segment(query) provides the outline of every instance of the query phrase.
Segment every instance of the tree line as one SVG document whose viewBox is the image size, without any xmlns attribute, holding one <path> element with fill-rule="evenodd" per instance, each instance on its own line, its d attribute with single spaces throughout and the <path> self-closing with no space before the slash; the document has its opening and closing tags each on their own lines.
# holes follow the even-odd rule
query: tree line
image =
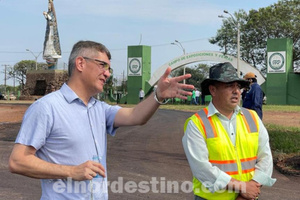
<svg viewBox="0 0 300 200">
<path fill-rule="evenodd" d="M 216 36 L 211 38 L 209 41 L 213 44 L 217 44 L 224 53 L 235 56 L 237 55 L 237 23 L 240 23 L 240 45 L 241 59 L 255 67 L 261 70 L 264 75 L 266 73 L 267 61 L 267 39 L 284 38 L 291 38 L 293 42 L 293 56 L 294 66 L 300 66 L 300 0 L 281 0 L 274 4 L 264 8 L 260 8 L 259 10 L 250 10 L 249 13 L 241 9 L 233 14 L 234 17 L 224 18 L 223 23 L 220 29 L 218 29 Z"/>
</svg>

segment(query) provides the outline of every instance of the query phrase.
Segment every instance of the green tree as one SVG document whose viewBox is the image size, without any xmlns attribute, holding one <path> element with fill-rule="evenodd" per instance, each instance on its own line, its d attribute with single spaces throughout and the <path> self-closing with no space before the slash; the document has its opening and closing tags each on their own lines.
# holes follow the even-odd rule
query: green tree
<svg viewBox="0 0 300 200">
<path fill-rule="evenodd" d="M 125 80 L 123 81 L 122 81 L 121 85 L 117 86 L 116 85 L 116 90 L 119 91 L 123 92 L 121 93 L 126 93 L 127 91 L 127 81 Z"/>
<path fill-rule="evenodd" d="M 18 90 L 19 92 L 20 90 L 20 85 L 18 86 L 13 87 L 15 86 L 6 86 L 6 90 L 10 92 L 11 93 L 15 94 L 16 95 Z"/>
<path fill-rule="evenodd" d="M 264 8 L 260 8 L 258 11 L 254 10 L 250 10 L 248 14 L 243 10 L 234 13 L 235 20 L 231 17 L 224 19 L 222 27 L 217 31 L 217 35 L 209 40 L 211 44 L 217 44 L 224 53 L 236 56 L 237 48 L 236 42 L 237 40 L 237 22 L 240 23 L 241 38 L 240 43 L 241 59 L 251 64 L 258 69 L 262 68 L 262 72 L 265 72 L 266 68 L 266 61 L 267 53 L 266 49 L 267 43 L 267 39 L 282 38 L 291 38 L 293 41 L 293 60 L 296 64 L 300 64 L 300 14 L 300 0 L 282 0 L 274 4 Z"/>
<path fill-rule="evenodd" d="M 201 89 L 201 87 L 200 85 L 203 80 L 207 78 L 209 74 L 209 70 L 210 66 L 206 64 L 201 64 L 201 63 L 194 66 L 188 67 L 186 67 L 186 74 L 191 74 L 192 76 L 192 77 L 186 80 L 186 84 L 191 84 L 195 86 L 197 88 Z M 172 77 L 177 76 L 183 75 L 183 67 L 180 68 L 174 71 L 172 71 L 171 75 Z"/>
<path fill-rule="evenodd" d="M 26 75 L 27 71 L 31 70 L 35 70 L 35 61 L 31 60 L 22 60 L 14 65 L 14 66 L 8 69 L 8 75 L 7 79 L 15 79 L 20 85 L 23 89 L 26 82 Z M 47 68 L 47 64 L 45 63 L 37 63 L 37 66 L 38 70 Z"/>
<path fill-rule="evenodd" d="M 26 74 L 28 70 L 32 70 L 35 69 L 35 61 L 29 60 L 22 60 L 16 64 L 9 70 L 8 74 L 8 78 L 14 78 L 18 81 L 21 86 L 21 88 L 25 88 L 24 87 L 26 80 Z"/>
<path fill-rule="evenodd" d="M 114 82 L 114 78 L 112 74 L 106 81 L 105 85 L 104 83 L 103 91 L 105 94 L 109 94 L 110 90 L 113 94 L 114 91 L 114 87 L 113 86 Z"/>
</svg>

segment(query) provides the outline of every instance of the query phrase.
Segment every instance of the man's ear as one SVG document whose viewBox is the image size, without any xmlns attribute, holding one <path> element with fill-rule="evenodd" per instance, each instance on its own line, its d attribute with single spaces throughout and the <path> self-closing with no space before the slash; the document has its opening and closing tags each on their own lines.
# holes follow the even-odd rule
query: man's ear
<svg viewBox="0 0 300 200">
<path fill-rule="evenodd" d="M 86 63 L 85 59 L 83 57 L 79 56 L 78 56 L 75 61 L 76 65 L 76 69 L 81 72 L 82 72 L 84 67 Z"/>
<path fill-rule="evenodd" d="M 211 96 L 215 96 L 216 91 L 217 89 L 215 85 L 209 85 L 209 88 L 208 88 L 210 92 Z"/>
</svg>

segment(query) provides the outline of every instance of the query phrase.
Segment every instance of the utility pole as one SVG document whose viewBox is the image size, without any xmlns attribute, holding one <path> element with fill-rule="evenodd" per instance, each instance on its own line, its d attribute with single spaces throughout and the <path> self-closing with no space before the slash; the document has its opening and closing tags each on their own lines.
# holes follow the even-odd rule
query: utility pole
<svg viewBox="0 0 300 200">
<path fill-rule="evenodd" d="M 125 86 L 124 88 L 125 84 L 124 75 L 125 74 L 124 69 L 122 75 L 123 75 L 122 86 L 122 91 L 123 89 L 122 93 L 123 91 L 123 97 L 125 94 Z"/>
<path fill-rule="evenodd" d="M 16 96 L 16 92 L 15 81 L 15 71 L 13 74 L 13 81 L 14 93 Z"/>
<path fill-rule="evenodd" d="M 10 65 L 3 64 L 5 65 L 1 65 L 5 67 L 4 74 L 5 74 L 4 79 L 4 94 L 6 94 L 6 78 L 7 80 L 6 75 L 7 67 Z"/>
<path fill-rule="evenodd" d="M 30 49 L 26 49 L 26 51 L 29 51 L 35 58 L 35 70 L 37 70 L 37 60 L 39 56 L 42 52 L 42 51 L 37 54 L 39 55 L 35 55 Z"/>
</svg>

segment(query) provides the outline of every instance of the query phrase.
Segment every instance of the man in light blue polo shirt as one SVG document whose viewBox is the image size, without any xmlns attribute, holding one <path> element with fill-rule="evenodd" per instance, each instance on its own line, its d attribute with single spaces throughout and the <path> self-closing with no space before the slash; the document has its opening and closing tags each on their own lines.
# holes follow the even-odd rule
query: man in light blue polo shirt
<svg viewBox="0 0 300 200">
<path fill-rule="evenodd" d="M 186 95 L 192 95 L 184 89 L 193 89 L 193 85 L 181 84 L 179 82 L 190 77 L 190 74 L 173 78 L 168 78 L 172 68 L 168 68 L 158 82 L 156 91 L 134 108 L 122 108 L 118 106 L 111 106 L 92 97 L 103 90 L 103 86 L 112 73 L 110 66 L 111 55 L 108 49 L 102 44 L 91 41 L 80 41 L 73 46 L 69 61 L 69 81 L 62 86 L 60 90 L 47 95 L 33 103 L 26 112 L 9 161 L 10 172 L 41 179 L 42 193 L 41 199 L 108 199 L 107 190 L 106 152 L 107 148 L 107 134 L 114 135 L 118 126 L 141 125 L 147 122 L 166 98 L 177 98 L 186 99 Z"/>
</svg>

